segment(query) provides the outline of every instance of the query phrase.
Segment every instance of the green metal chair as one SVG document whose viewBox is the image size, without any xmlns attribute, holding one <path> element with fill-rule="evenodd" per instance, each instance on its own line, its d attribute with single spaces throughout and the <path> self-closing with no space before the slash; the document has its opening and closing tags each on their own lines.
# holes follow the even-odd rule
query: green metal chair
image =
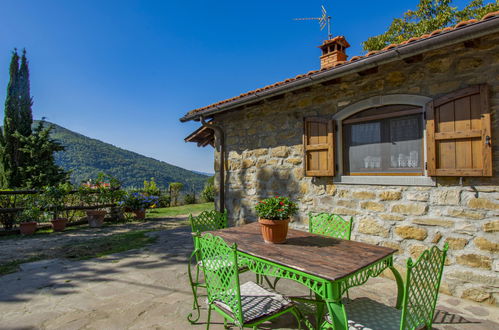
<svg viewBox="0 0 499 330">
<path fill-rule="evenodd" d="M 351 236 L 351 231 L 353 223 L 353 217 L 351 217 L 349 221 L 347 221 L 338 215 L 330 213 L 319 213 L 317 214 L 309 213 L 309 232 L 312 233 L 346 240 L 350 240 Z M 313 299 L 314 293 L 310 291 L 311 298 L 306 298 L 298 297 L 292 298 L 298 301 L 313 302 L 316 304 L 322 304 L 318 310 L 316 317 L 318 323 L 323 317 L 322 311 L 324 307 L 324 302 L 317 294 Z M 348 298 L 349 296 L 348 289 L 346 292 Z"/>
<path fill-rule="evenodd" d="M 309 232 L 311 233 L 343 239 L 350 240 L 353 217 L 348 221 L 344 220 L 341 216 L 335 214 L 323 213 L 315 214 L 309 213 Z"/>
<path fill-rule="evenodd" d="M 352 300 L 345 307 L 349 326 L 359 330 L 364 328 L 394 330 L 420 329 L 422 328 L 431 329 L 439 291 L 448 245 L 446 244 L 442 250 L 435 246 L 423 252 L 415 263 L 410 257 L 407 262 L 407 272 L 402 307 L 401 311 L 392 307 L 387 306 L 365 297 Z M 322 327 L 332 327 L 330 318 L 328 315 Z"/>
<path fill-rule="evenodd" d="M 309 232 L 311 233 L 343 239 L 350 240 L 353 217 L 348 221 L 344 220 L 341 216 L 334 214 L 325 213 L 321 213 L 314 215 L 313 213 L 309 213 Z M 263 277 L 271 288 L 275 289 L 280 278 L 276 278 L 272 284 L 267 277 Z M 312 292 L 309 294 L 312 295 Z M 347 293 L 348 296 L 348 290 Z"/>
<path fill-rule="evenodd" d="M 191 287 L 193 294 L 193 309 L 197 312 L 195 318 L 192 312 L 188 315 L 188 319 L 191 324 L 196 323 L 200 317 L 200 306 L 198 300 L 198 288 L 201 287 L 206 288 L 205 284 L 199 278 L 200 272 L 201 260 L 198 252 L 197 241 L 198 240 L 194 239 L 194 249 L 192 254 L 191 254 L 188 266 L 188 273 Z M 222 213 L 215 210 L 210 211 L 203 211 L 202 213 L 195 217 L 191 214 L 189 218 L 192 234 L 198 233 L 226 228 L 228 227 L 227 211 Z M 192 264 L 195 264 L 195 276 L 192 275 Z"/>
<path fill-rule="evenodd" d="M 223 212 L 224 213 L 214 210 L 210 211 L 203 211 L 202 213 L 195 217 L 190 214 L 189 218 L 191 229 L 193 233 L 209 231 L 227 228 L 228 224 L 227 211 Z"/>
<path fill-rule="evenodd" d="M 208 310 L 207 329 L 209 329 L 212 309 L 223 316 L 225 328 L 231 322 L 241 329 L 247 327 L 257 329 L 258 325 L 287 313 L 293 314 L 301 327 L 301 314 L 291 300 L 275 292 L 268 291 L 254 282 L 246 282 L 240 286 L 237 248 L 236 244 L 230 246 L 220 237 L 208 233 L 196 237 L 202 262 L 201 268 L 204 272 L 208 296 Z"/>
</svg>

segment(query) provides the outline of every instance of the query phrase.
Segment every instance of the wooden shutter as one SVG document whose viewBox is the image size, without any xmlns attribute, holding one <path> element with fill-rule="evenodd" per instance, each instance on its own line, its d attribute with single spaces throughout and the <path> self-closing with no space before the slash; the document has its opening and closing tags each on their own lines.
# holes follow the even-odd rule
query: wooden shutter
<svg viewBox="0 0 499 330">
<path fill-rule="evenodd" d="M 427 168 L 429 176 L 492 176 L 491 121 L 488 100 L 488 90 L 487 85 L 479 85 L 457 91 L 428 103 L 426 110 L 427 157 L 428 159 Z"/>
<path fill-rule="evenodd" d="M 305 159 L 304 163 L 306 176 L 335 176 L 334 151 L 334 121 L 326 119 L 313 117 L 315 118 L 304 118 L 304 134 L 303 138 Z"/>
</svg>

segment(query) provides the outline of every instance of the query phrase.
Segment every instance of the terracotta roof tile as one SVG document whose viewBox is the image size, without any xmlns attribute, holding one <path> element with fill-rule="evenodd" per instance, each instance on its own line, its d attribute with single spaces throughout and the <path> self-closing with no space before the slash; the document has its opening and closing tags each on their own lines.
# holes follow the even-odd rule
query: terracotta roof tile
<svg viewBox="0 0 499 330">
<path fill-rule="evenodd" d="M 472 24 L 499 16 L 499 11 L 494 12 L 487 13 L 481 20 L 471 19 L 466 21 L 458 22 L 455 26 L 438 29 L 427 34 L 424 34 L 418 37 L 414 37 L 397 44 L 391 44 L 378 51 L 373 51 L 361 56 L 354 56 L 348 61 L 336 64 L 331 68 L 322 68 L 319 70 L 312 70 L 305 74 L 299 74 L 293 78 L 289 78 L 261 88 L 243 93 L 238 96 L 228 99 L 200 108 L 191 111 L 186 115 L 192 115 L 215 107 L 219 105 L 223 104 L 270 89 L 292 82 L 317 73 L 333 69 L 339 66 L 357 61 L 358 60 L 372 56 L 384 51 L 386 51 L 413 42 L 425 39 L 436 35 Z M 345 39 L 342 35 L 329 40 L 325 40 L 323 44 L 329 43 L 338 40 Z"/>
<path fill-rule="evenodd" d="M 494 17 L 499 15 L 499 11 L 494 11 L 496 12 L 492 12 L 485 15 L 482 19 L 482 20 L 486 20 Z"/>
</svg>

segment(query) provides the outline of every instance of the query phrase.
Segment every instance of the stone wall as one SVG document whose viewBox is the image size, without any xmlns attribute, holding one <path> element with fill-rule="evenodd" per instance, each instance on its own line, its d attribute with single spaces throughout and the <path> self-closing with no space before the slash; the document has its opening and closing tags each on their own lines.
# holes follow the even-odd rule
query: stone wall
<svg viewBox="0 0 499 330">
<path fill-rule="evenodd" d="M 333 212 L 341 215 L 354 217 L 353 239 L 398 249 L 396 264 L 403 270 L 408 257 L 416 258 L 426 248 L 434 244 L 441 246 L 447 241 L 450 247 L 442 288 L 443 292 L 477 301 L 499 304 L 499 179 L 497 175 L 499 167 L 499 139 L 497 111 L 499 107 L 499 34 L 480 39 L 471 49 L 461 44 L 426 53 L 421 61 L 409 65 L 402 60 L 379 67 L 378 72 L 366 75 L 350 74 L 328 85 L 319 85 L 236 111 L 216 116 L 214 120 L 225 128 L 227 149 L 226 201 L 231 223 L 238 224 L 256 220 L 254 205 L 259 199 L 276 194 L 289 196 L 299 202 L 300 212 L 295 218 L 293 226 L 307 229 L 307 212 Z M 493 127 L 494 173 L 493 178 L 464 178 L 462 183 L 456 178 L 437 178 L 437 187 L 351 185 L 335 184 L 333 178 L 312 178 L 303 176 L 303 148 L 302 144 L 303 116 L 330 116 L 351 104 L 376 95 L 401 94 L 421 95 L 434 98 L 461 88 L 485 82 L 489 85 Z"/>
</svg>

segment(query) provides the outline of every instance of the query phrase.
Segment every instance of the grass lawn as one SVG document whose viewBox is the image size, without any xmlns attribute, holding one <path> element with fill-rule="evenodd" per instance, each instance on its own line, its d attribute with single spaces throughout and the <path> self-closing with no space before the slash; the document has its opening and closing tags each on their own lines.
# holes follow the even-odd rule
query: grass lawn
<svg viewBox="0 0 499 330">
<path fill-rule="evenodd" d="M 206 203 L 184 205 L 180 206 L 165 208 L 160 208 L 156 209 L 148 210 L 147 214 L 147 218 L 153 218 L 172 217 L 182 215 L 196 214 L 208 210 L 214 210 L 214 202 Z"/>
</svg>

